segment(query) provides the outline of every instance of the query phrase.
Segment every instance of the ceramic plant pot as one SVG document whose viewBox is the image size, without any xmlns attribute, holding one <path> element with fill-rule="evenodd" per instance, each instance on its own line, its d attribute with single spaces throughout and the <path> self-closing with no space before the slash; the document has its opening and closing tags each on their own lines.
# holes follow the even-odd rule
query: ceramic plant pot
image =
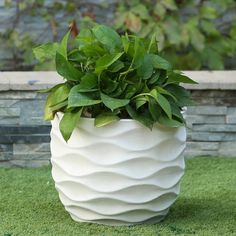
<svg viewBox="0 0 236 236">
<path fill-rule="evenodd" d="M 177 128 L 167 128 L 157 125 L 151 131 L 133 120 L 122 120 L 104 127 L 98 128 L 94 127 L 94 119 L 86 118 L 81 119 L 67 144 L 59 132 L 59 124 L 62 114 L 58 114 L 52 122 L 51 138 L 52 168 L 52 175 L 61 201 L 71 216 L 76 221 L 84 221 L 112 225 L 129 225 L 143 223 L 155 223 L 161 221 L 166 215 L 171 205 L 175 202 L 180 190 L 180 180 L 184 173 L 184 158 L 182 154 L 185 147 L 186 135 L 186 131 L 185 127 Z"/>
</svg>

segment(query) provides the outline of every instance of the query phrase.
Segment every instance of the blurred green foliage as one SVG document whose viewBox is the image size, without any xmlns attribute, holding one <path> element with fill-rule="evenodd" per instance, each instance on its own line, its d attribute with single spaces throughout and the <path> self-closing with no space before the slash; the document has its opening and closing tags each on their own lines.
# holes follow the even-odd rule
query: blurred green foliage
<svg viewBox="0 0 236 236">
<path fill-rule="evenodd" d="M 114 21 L 110 23 L 114 28 L 121 32 L 127 31 L 142 37 L 150 37 L 155 33 L 159 44 L 159 53 L 168 60 L 178 69 L 185 70 L 189 69 L 193 70 L 204 69 L 225 69 L 225 59 L 235 57 L 236 51 L 236 9 L 236 2 L 233 0 L 119 0 L 114 6 Z M 106 7 L 109 5 L 103 4 L 102 6 L 94 1 L 63 1 L 53 0 L 49 1 L 41 0 L 23 0 L 19 1 L 9 0 L 5 0 L 5 8 L 15 8 L 15 14 L 11 27 L 6 26 L 6 30 L 0 33 L 0 45 L 3 45 L 6 50 L 11 52 L 12 58 L 11 62 L 17 70 L 29 70 L 33 68 L 37 70 L 53 68 L 53 63 L 41 64 L 37 64 L 33 58 L 32 53 L 32 47 L 48 40 L 59 41 L 61 36 L 69 29 L 64 26 L 69 26 L 70 22 L 74 20 L 77 22 L 80 28 L 84 26 L 91 25 L 93 21 L 97 21 L 96 15 L 99 11 L 93 7 Z M 29 15 L 31 18 L 38 17 L 47 23 L 46 32 L 53 36 L 51 38 L 46 37 L 44 31 L 39 39 L 33 37 L 31 32 L 19 32 L 18 27 L 25 15 Z M 228 17 L 233 20 L 224 19 Z M 0 67 L 4 67 L 0 62 Z M 85 7 L 86 10 L 80 10 Z"/>
<path fill-rule="evenodd" d="M 159 44 L 159 50 L 162 56 L 169 60 L 178 69 L 202 69 L 206 68 L 213 69 L 224 69 L 224 58 L 235 56 L 236 48 L 236 22 L 227 23 L 226 27 L 223 28 L 221 19 L 232 9 L 236 16 L 236 2 L 233 0 L 206 0 L 202 1 L 190 0 L 161 0 L 157 1 L 147 0 L 123 0 L 119 2 L 116 14 L 115 23 L 115 28 L 124 31 L 135 33 L 143 37 L 149 37 L 155 33 Z"/>
</svg>

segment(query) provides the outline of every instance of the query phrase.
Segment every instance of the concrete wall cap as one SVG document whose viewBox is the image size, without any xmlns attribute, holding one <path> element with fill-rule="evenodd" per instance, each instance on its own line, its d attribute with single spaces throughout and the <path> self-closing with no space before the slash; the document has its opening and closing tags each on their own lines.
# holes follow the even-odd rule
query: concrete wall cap
<svg viewBox="0 0 236 236">
<path fill-rule="evenodd" d="M 32 72 L 34 71 L 22 72 L 14 71 L 12 72 L 0 72 L 0 91 L 7 91 L 11 90 L 24 91 L 30 90 L 32 91 L 49 88 L 59 83 L 63 83 L 63 78 L 54 71 L 48 71 Z M 183 71 L 183 73 L 199 83 L 197 84 L 184 84 L 184 88 L 185 87 L 190 90 L 236 90 L 236 70 L 232 71 Z"/>
</svg>

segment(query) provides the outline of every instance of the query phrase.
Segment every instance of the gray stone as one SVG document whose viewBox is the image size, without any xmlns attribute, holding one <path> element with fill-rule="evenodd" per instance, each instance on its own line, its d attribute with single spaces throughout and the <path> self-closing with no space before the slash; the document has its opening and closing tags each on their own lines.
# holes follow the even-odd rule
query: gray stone
<svg viewBox="0 0 236 236">
<path fill-rule="evenodd" d="M 193 124 L 224 124 L 225 122 L 225 116 L 204 115 L 200 116 L 201 115 L 188 115 L 187 114 L 186 119 L 187 127 L 188 125 L 191 129 L 192 125 Z"/>
<path fill-rule="evenodd" d="M 201 157 L 206 156 L 216 156 L 218 155 L 218 151 L 210 150 L 187 150 L 184 152 L 184 156 L 187 158 L 198 157 L 203 156 Z"/>
<path fill-rule="evenodd" d="M 6 126 L 0 126 L 0 134 L 3 135 L 19 134 L 24 135 L 42 134 L 47 134 L 49 135 L 51 128 L 51 126 L 44 126 L 40 125 L 34 126 L 12 126 L 14 125 L 9 126 L 5 125 Z"/>
<path fill-rule="evenodd" d="M 232 157 L 236 157 L 236 141 L 232 142 L 221 142 L 219 146 L 218 154 L 221 156 Z"/>
<path fill-rule="evenodd" d="M 16 107 L 17 105 L 18 100 L 0 100 L 0 108 L 6 107 L 4 108 L 8 107 L 12 107 L 12 106 Z"/>
<path fill-rule="evenodd" d="M 224 124 L 193 124 L 192 129 L 194 130 L 192 131 L 196 131 L 213 132 L 236 132 L 236 125 Z"/>
<path fill-rule="evenodd" d="M 188 127 L 187 130 L 187 140 L 191 140 L 191 137 L 192 133 L 190 129 Z"/>
<path fill-rule="evenodd" d="M 2 72 L 0 72 L 0 91 L 6 91 L 10 89 L 10 84 L 9 80 L 4 77 Z M 0 53 L 1 55 L 1 51 Z"/>
<path fill-rule="evenodd" d="M 33 143 L 35 144 L 13 144 L 13 151 L 14 155 L 25 154 L 34 154 L 39 152 L 40 153 L 50 153 L 50 144 L 48 143 L 41 143 L 37 144 Z"/>
<path fill-rule="evenodd" d="M 0 143 L 5 144 L 18 143 L 16 144 L 33 143 L 43 143 L 50 142 L 50 136 L 48 135 L 26 135 L 22 134 L 20 135 L 4 135 L 0 136 Z"/>
<path fill-rule="evenodd" d="M 44 89 L 52 87 L 56 84 L 62 83 L 64 82 L 62 77 L 55 72 L 50 71 L 46 72 L 40 71 L 42 72 L 31 72 L 33 71 L 22 72 L 16 71 L 18 72 L 2 72 L 4 78 L 8 80 L 10 85 L 10 90 L 14 90 L 17 91 L 21 90 L 24 91 L 31 90 L 36 91 L 40 89 Z M 1 82 L 0 80 L 0 84 L 1 86 Z"/>
<path fill-rule="evenodd" d="M 217 151 L 219 147 L 219 142 L 193 142 L 189 141 L 191 142 L 187 142 L 186 151 L 200 151 L 205 150 L 203 151 L 213 150 Z"/>
<path fill-rule="evenodd" d="M 45 97 L 45 95 L 43 94 L 37 94 L 36 92 L 28 91 L 30 92 L 20 91 L 1 91 L 0 94 L 0 100 L 3 99 L 35 99 L 39 97 Z"/>
<path fill-rule="evenodd" d="M 5 161 L 11 160 L 13 156 L 13 153 L 11 152 L 0 152 L 0 161 Z M 0 166 L 1 166 L 1 162 L 0 162 Z"/>
<path fill-rule="evenodd" d="M 43 117 L 44 117 L 43 113 L 42 116 L 38 117 L 31 117 L 32 121 L 30 122 L 35 125 L 51 125 L 51 122 L 49 121 L 45 121 Z"/>
<path fill-rule="evenodd" d="M 206 115 L 225 115 L 227 112 L 227 107 L 225 106 L 190 106 L 192 107 L 188 107 L 187 112 L 189 114 Z"/>
<path fill-rule="evenodd" d="M 227 115 L 235 115 L 236 117 L 236 107 L 228 107 L 227 111 Z"/>
<path fill-rule="evenodd" d="M 234 133 L 221 133 L 205 132 L 194 132 L 196 133 L 192 133 L 192 140 L 195 141 L 217 141 L 221 142 L 230 141 L 236 141 L 236 132 Z"/>
<path fill-rule="evenodd" d="M 13 155 L 12 159 L 15 160 L 37 160 L 35 161 L 40 160 L 49 160 L 51 156 L 50 152 L 41 152 L 43 153 L 37 152 L 38 153 L 30 152 L 25 152 L 27 153 L 17 154 L 13 153 Z"/>
<path fill-rule="evenodd" d="M 9 107 L 11 108 L 6 107 L 8 108 L 1 108 L 0 111 L 0 117 L 16 117 L 20 116 L 20 108 L 17 107 L 13 108 Z"/>
<path fill-rule="evenodd" d="M 0 144 L 0 152 L 12 152 L 13 148 L 12 150 L 12 145 L 10 145 Z"/>
<path fill-rule="evenodd" d="M 7 117 L 0 117 L 0 125 L 17 125 L 21 122 L 20 121 L 19 117 L 13 117 L 15 118 L 9 117 L 11 118 Z"/>
<path fill-rule="evenodd" d="M 191 94 L 194 100 L 197 105 L 208 105 L 221 106 L 234 107 L 236 103 L 236 90 L 193 90 L 192 89 Z"/>
<path fill-rule="evenodd" d="M 12 154 L 13 149 L 12 145 L 8 144 L 0 144 L 0 161 L 5 160 L 9 160 L 12 158 L 13 152 Z"/>
<path fill-rule="evenodd" d="M 34 168 L 44 166 L 46 166 L 50 164 L 50 161 L 48 160 L 10 160 L 8 166 L 15 167 L 13 166 L 18 167 L 27 167 Z"/>
<path fill-rule="evenodd" d="M 231 124 L 236 124 L 236 115 L 227 115 L 226 118 L 226 123 Z"/>
<path fill-rule="evenodd" d="M 37 124 L 38 125 L 43 124 L 45 123 L 43 119 L 44 115 L 44 109 L 45 101 L 43 100 L 22 100 L 19 102 L 20 110 L 21 108 L 20 124 L 23 125 L 33 125 Z M 32 118 L 33 116 L 33 120 Z"/>
</svg>

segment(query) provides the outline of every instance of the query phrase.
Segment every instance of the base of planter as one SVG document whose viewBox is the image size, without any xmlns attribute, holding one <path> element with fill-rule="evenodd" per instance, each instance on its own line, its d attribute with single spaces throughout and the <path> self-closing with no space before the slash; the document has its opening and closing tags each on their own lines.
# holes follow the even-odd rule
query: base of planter
<svg viewBox="0 0 236 236">
<path fill-rule="evenodd" d="M 118 122 L 107 127 L 99 128 L 94 127 L 94 119 L 81 119 L 71 138 L 67 144 L 63 139 L 58 128 L 60 118 L 56 117 L 52 124 L 51 138 L 52 166 L 52 175 L 61 201 L 74 220 L 80 222 L 86 222 L 110 225 L 131 225 L 145 223 L 157 223 L 164 219 L 168 212 L 170 207 L 176 201 L 180 188 L 180 180 L 184 173 L 184 159 L 182 154 L 185 147 L 186 131 L 184 127 L 178 128 L 167 128 L 157 125 L 151 131 L 132 120 L 127 120 Z"/>
<path fill-rule="evenodd" d="M 82 220 L 77 217 L 74 215 L 70 214 L 71 217 L 74 221 L 79 222 L 91 223 L 95 224 L 99 224 L 111 226 L 129 226 L 141 224 L 155 224 L 160 222 L 164 220 L 167 215 L 168 212 L 167 211 L 166 215 L 160 216 L 156 216 L 152 218 L 145 221 L 135 222 L 134 223 L 121 221 L 109 219 L 105 219 L 98 221 L 100 220 Z"/>
</svg>

